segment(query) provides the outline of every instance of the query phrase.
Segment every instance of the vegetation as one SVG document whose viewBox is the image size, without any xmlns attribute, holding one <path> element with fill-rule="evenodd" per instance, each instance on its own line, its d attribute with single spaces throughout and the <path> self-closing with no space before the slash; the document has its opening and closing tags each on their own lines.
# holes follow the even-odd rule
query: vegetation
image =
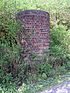
<svg viewBox="0 0 70 93">
<path fill-rule="evenodd" d="M 36 93 L 36 91 L 42 90 L 42 89 L 47 87 L 45 86 L 51 86 L 58 83 L 64 79 L 62 77 L 60 80 L 60 75 L 65 75 L 65 74 L 70 72 L 70 4 L 69 6 L 70 0 L 55 0 L 55 3 L 54 0 L 29 0 L 31 1 L 27 0 L 0 0 L 0 93 L 1 91 L 4 93 Z M 31 10 L 29 9 L 34 9 L 48 11 L 50 15 L 50 44 L 49 59 L 47 55 L 47 53 L 42 60 L 44 63 L 36 65 L 35 65 L 37 68 L 37 73 L 33 74 L 33 75 L 29 73 L 30 74 L 27 74 L 29 66 L 28 68 L 27 64 L 22 59 L 21 61 L 20 55 L 22 51 L 22 49 L 19 43 L 17 38 L 17 34 L 20 28 L 20 26 L 19 22 L 16 22 L 16 20 L 15 16 L 18 12 L 22 10 L 27 10 L 26 9 Z M 32 56 L 32 60 L 33 59 L 37 56 L 33 54 Z M 66 77 L 65 81 L 67 79 Z M 21 86 L 20 88 L 18 87 Z M 21 85 L 22 83 L 22 87 Z M 69 75 L 70 77 L 70 74 Z M 18 88 L 20 89 L 17 89 Z"/>
</svg>

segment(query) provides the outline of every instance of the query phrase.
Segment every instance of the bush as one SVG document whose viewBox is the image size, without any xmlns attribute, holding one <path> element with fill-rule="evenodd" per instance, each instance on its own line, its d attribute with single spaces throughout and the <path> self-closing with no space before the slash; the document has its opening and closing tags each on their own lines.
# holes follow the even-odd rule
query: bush
<svg viewBox="0 0 70 93">
<path fill-rule="evenodd" d="M 10 16 L 10 13 L 9 16 L 6 12 L 5 14 L 0 15 L 0 83 L 3 84 L 7 85 L 8 84 L 9 86 L 10 82 L 14 81 L 13 80 L 13 75 L 14 77 L 16 73 L 17 74 L 18 63 L 20 56 L 20 54 L 21 50 L 17 40 L 17 32 L 19 29 L 19 25 L 17 21 L 16 23 L 16 20 Z M 16 65 L 16 68 L 12 67 Z"/>
<path fill-rule="evenodd" d="M 58 66 L 62 66 L 66 64 L 67 64 L 68 60 L 69 60 L 69 56 L 68 56 L 70 53 L 70 51 L 68 47 L 70 46 L 70 42 L 69 44 L 70 40 L 69 42 L 70 38 L 69 40 L 70 36 L 69 38 L 70 32 L 67 32 L 64 26 L 60 25 L 58 26 L 57 27 L 52 29 L 51 32 L 51 38 L 50 51 L 50 65 L 51 63 L 53 67 L 57 69 Z"/>
</svg>

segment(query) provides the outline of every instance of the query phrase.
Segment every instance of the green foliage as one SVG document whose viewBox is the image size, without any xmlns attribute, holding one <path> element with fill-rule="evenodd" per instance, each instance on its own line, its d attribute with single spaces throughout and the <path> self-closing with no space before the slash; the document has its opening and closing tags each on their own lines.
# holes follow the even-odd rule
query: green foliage
<svg viewBox="0 0 70 93">
<path fill-rule="evenodd" d="M 67 70 L 69 70 L 70 72 L 70 59 L 67 63 L 67 65 L 65 66 Z"/>
<path fill-rule="evenodd" d="M 65 68 L 65 66 L 62 66 L 58 68 L 56 72 L 57 72 L 58 75 L 63 75 L 67 72 Z"/>
<path fill-rule="evenodd" d="M 15 59 L 18 64 L 18 62 L 20 54 L 20 47 L 17 40 L 17 31 L 19 30 L 19 26 L 18 22 L 15 22 L 17 21 L 13 18 L 12 18 L 10 13 L 8 14 L 6 10 L 5 13 L 3 9 L 2 13 L 3 11 L 3 14 L 0 15 L 0 83 L 2 84 L 6 84 L 4 85 L 9 86 L 10 82 L 12 82 L 13 77 L 12 76 L 12 64 L 14 61 Z"/>
<path fill-rule="evenodd" d="M 42 74 L 45 73 L 48 77 L 52 68 L 50 64 L 46 63 L 45 64 L 43 63 L 44 64 L 39 64 L 38 66 L 38 70 L 40 74 Z"/>
<path fill-rule="evenodd" d="M 70 45 L 69 41 L 70 43 L 69 39 L 70 41 L 69 37 L 70 39 L 70 32 L 66 32 L 66 30 L 64 26 L 60 25 L 61 26 L 57 26 L 57 27 L 52 29 L 51 32 L 51 37 L 52 41 L 51 42 L 51 46 L 54 46 L 52 47 L 51 47 L 53 51 L 53 52 L 57 52 L 59 54 L 66 54 L 66 52 L 70 51 L 69 50 L 68 47 Z M 53 48 L 54 48 L 54 49 L 53 50 Z M 56 51 L 56 49 L 57 49 L 57 50 Z M 68 50 L 68 51 L 67 51 L 67 50 Z"/>
<path fill-rule="evenodd" d="M 35 89 L 37 90 L 42 88 L 43 85 L 44 87 L 52 84 L 52 80 L 55 85 L 58 80 L 57 76 L 67 73 L 67 71 L 70 71 L 70 31 L 70 4 L 69 6 L 70 0 L 55 0 L 55 3 L 54 0 L 18 0 L 0 0 L 0 90 L 1 90 L 5 93 L 36 93 L 35 90 Z M 44 10 L 49 12 L 50 14 L 51 31 L 50 34 L 51 39 L 50 46 L 50 50 L 49 55 L 50 53 L 49 60 L 48 62 L 47 60 L 47 56 L 46 54 L 45 59 L 41 58 L 41 59 L 45 62 L 36 66 L 37 68 L 37 75 L 35 74 L 32 78 L 30 73 L 30 77 L 27 73 L 28 69 L 28 65 L 23 61 L 21 62 L 20 58 L 20 54 L 21 50 L 17 39 L 17 32 L 20 28 L 20 26 L 18 22 L 16 22 L 15 17 L 16 13 L 20 11 L 21 10 L 25 10 L 27 9 L 31 9 Z M 21 85 L 21 82 L 22 84 L 24 80 L 28 80 L 27 79 L 31 80 L 35 79 L 35 80 L 39 79 L 37 80 L 45 79 L 46 84 L 42 85 L 42 84 L 34 87 L 30 85 L 28 85 L 22 86 L 22 92 L 16 90 L 14 83 L 17 84 Z M 17 69 L 19 70 L 13 70 L 12 65 L 15 62 L 20 65 L 17 65 Z M 34 54 L 31 55 L 31 60 L 33 61 L 37 59 L 38 57 Z M 56 78 L 55 81 L 53 81 L 54 80 L 50 78 L 50 79 L 47 77 L 54 77 Z M 13 85 L 12 82 L 12 81 L 14 81 Z M 14 79 L 12 78 L 17 77 Z M 63 80 L 62 78 L 61 80 Z"/>
<path fill-rule="evenodd" d="M 69 37 L 70 39 L 70 32 L 67 32 L 64 26 L 60 25 L 61 26 L 57 26 L 57 27 L 52 29 L 51 32 L 51 39 L 50 52 L 50 56 L 51 54 L 50 59 L 50 63 L 55 66 L 56 69 L 58 66 L 62 66 L 66 64 L 67 64 L 67 63 L 69 59 L 70 49 L 69 51 L 70 42 L 69 44 L 70 40 Z"/>
</svg>

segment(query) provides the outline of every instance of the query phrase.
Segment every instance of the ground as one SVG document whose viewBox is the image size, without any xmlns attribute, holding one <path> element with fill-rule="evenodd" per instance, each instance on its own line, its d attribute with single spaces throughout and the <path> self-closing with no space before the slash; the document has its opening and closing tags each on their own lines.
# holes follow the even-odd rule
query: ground
<svg viewBox="0 0 70 93">
<path fill-rule="evenodd" d="M 47 80 L 40 81 L 33 85 L 34 84 L 29 84 L 27 87 L 27 85 L 23 83 L 23 85 L 18 89 L 19 93 L 66 93 L 70 93 L 70 72 L 68 73 L 67 73 L 64 75 L 63 75 L 53 78 L 52 77 L 47 79 Z M 20 92 L 20 91 L 21 91 L 22 92 Z"/>
<path fill-rule="evenodd" d="M 61 84 L 52 88 L 48 90 L 45 90 L 39 93 L 70 93 L 70 81 L 65 81 L 67 82 L 64 82 Z"/>
</svg>

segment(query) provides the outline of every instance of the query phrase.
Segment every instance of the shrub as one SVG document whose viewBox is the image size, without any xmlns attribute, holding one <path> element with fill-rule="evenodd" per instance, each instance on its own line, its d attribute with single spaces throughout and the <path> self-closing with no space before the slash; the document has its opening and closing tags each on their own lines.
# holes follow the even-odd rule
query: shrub
<svg viewBox="0 0 70 93">
<path fill-rule="evenodd" d="M 70 32 L 67 32 L 64 26 L 60 25 L 58 26 L 57 27 L 52 29 L 51 32 L 51 38 L 50 51 L 50 65 L 51 63 L 53 67 L 54 66 L 56 68 L 59 66 L 64 66 L 62 65 L 67 64 L 68 59 L 69 61 L 69 56 L 68 56 L 70 53 L 70 51 L 68 47 L 70 46 L 70 42 L 69 44 L 70 40 L 69 42 L 70 38 Z"/>
<path fill-rule="evenodd" d="M 16 73 L 17 75 L 17 70 L 16 70 L 18 67 L 18 63 L 20 56 L 20 52 L 21 50 L 17 40 L 17 32 L 19 29 L 19 25 L 17 21 L 16 23 L 16 20 L 6 13 L 7 14 L 4 14 L 0 15 L 0 83 L 2 84 L 6 84 L 4 85 L 10 84 L 11 81 L 12 83 L 13 76 L 12 78 L 13 74 L 15 76 Z M 15 65 L 16 65 L 16 68 L 12 67 Z"/>
</svg>

